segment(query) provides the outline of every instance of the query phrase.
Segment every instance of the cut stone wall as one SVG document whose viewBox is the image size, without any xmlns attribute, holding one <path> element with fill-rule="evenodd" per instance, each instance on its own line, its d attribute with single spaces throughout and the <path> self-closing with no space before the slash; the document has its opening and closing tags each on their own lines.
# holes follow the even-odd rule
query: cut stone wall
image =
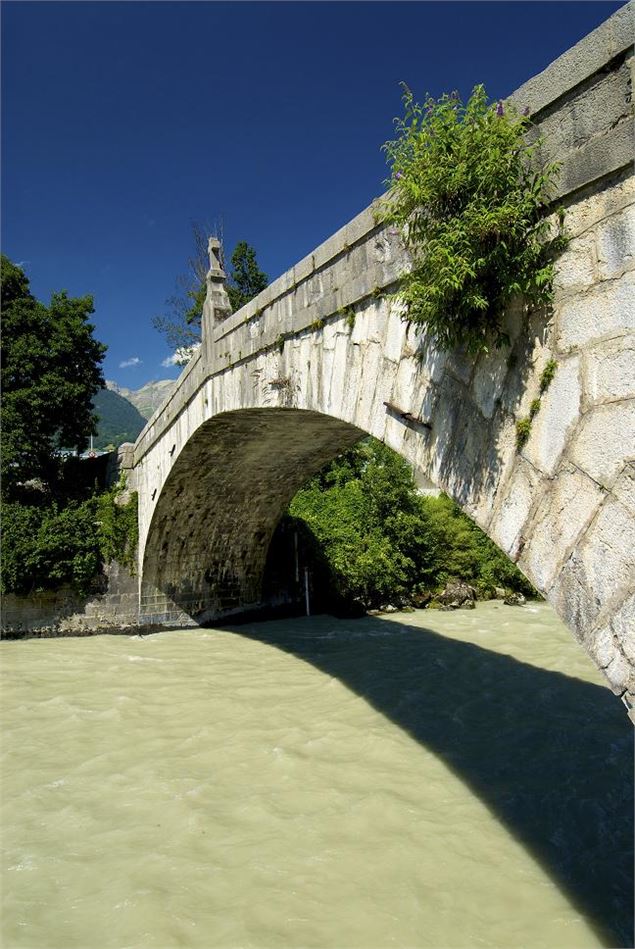
<svg viewBox="0 0 635 949">
<path fill-rule="evenodd" d="M 0 607 L 0 626 L 3 638 L 13 639 L 31 636 L 75 635 L 137 626 L 139 622 L 138 597 L 138 580 L 131 576 L 120 564 L 112 563 L 106 568 L 104 580 L 104 593 L 82 598 L 69 587 L 23 596 L 11 594 L 3 595 Z"/>
</svg>

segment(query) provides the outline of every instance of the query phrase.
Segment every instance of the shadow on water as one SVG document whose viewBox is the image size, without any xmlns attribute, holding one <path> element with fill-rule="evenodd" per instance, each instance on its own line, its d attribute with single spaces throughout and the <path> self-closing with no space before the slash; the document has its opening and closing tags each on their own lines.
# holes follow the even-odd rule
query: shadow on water
<svg viewBox="0 0 635 949">
<path fill-rule="evenodd" d="M 326 616 L 282 622 L 250 624 L 230 629 L 235 634 L 257 640 L 293 654 L 339 680 L 444 761 L 541 865 L 591 925 L 604 946 L 633 947 L 633 813 L 632 730 L 619 701 L 605 688 L 557 672 L 545 670 L 470 643 L 446 638 L 428 629 L 368 617 L 350 624 Z"/>
</svg>

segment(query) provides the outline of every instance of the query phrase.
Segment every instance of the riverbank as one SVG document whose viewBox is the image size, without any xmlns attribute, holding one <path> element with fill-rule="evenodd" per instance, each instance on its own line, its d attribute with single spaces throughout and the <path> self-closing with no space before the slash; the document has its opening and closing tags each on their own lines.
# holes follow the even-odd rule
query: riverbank
<svg viewBox="0 0 635 949">
<path fill-rule="evenodd" d="M 139 622 L 136 592 L 124 594 L 103 594 L 89 600 L 79 598 L 70 590 L 64 589 L 26 597 L 8 595 L 3 598 L 0 639 L 9 641 L 100 636 L 107 635 L 147 636 L 170 629 L 172 624 Z M 425 606 L 417 607 L 411 605 L 397 606 L 389 604 L 375 610 L 360 608 L 332 618 L 355 620 L 368 616 L 406 615 L 414 612 L 451 611 L 458 609 L 475 609 L 478 603 L 492 602 L 489 599 L 467 596 L 460 601 L 450 593 L 446 597 L 429 595 L 425 600 Z M 305 605 L 293 604 L 282 604 L 243 611 L 202 624 L 202 628 L 223 628 L 228 624 L 241 626 L 250 623 L 304 617 Z M 496 600 L 511 606 L 521 606 L 529 602 L 515 594 L 502 591 Z M 192 621 L 181 624 L 181 629 L 198 628 L 198 624 Z M 317 614 L 331 616 L 328 612 Z"/>
</svg>

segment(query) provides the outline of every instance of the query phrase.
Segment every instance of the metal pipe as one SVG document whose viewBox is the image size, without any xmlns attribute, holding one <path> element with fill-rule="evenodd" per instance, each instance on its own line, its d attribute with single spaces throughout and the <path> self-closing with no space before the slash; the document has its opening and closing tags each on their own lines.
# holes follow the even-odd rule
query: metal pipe
<svg viewBox="0 0 635 949">
<path fill-rule="evenodd" d="M 304 576 L 305 574 L 305 595 L 306 615 L 310 617 L 310 610 L 309 587 L 309 572 L 308 567 L 305 567 Z"/>
</svg>

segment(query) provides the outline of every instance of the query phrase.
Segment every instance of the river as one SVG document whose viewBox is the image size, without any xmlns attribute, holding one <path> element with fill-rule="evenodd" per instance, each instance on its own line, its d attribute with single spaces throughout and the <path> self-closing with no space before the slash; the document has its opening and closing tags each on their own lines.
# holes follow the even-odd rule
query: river
<svg viewBox="0 0 635 949">
<path fill-rule="evenodd" d="M 516 608 L 482 602 L 474 612 L 423 612 L 344 621 L 322 616 L 215 629 L 166 631 L 148 637 L 115 635 L 3 643 L 2 711 L 3 949 L 127 949 L 189 947 L 236 949 L 384 949 L 388 947 L 572 949 L 632 945 L 633 735 L 624 708 L 546 604 Z"/>
</svg>

